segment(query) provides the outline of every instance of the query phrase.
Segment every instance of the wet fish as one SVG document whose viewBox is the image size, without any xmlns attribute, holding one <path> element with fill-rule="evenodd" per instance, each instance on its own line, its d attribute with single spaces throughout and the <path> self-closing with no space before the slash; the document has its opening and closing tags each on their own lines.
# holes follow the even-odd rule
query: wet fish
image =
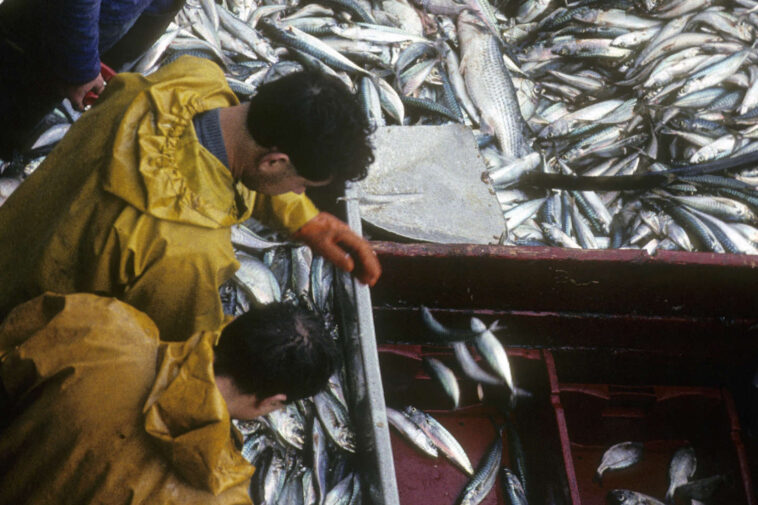
<svg viewBox="0 0 758 505">
<path fill-rule="evenodd" d="M 510 365 L 506 351 L 500 341 L 488 328 L 482 321 L 475 317 L 471 317 L 471 329 L 480 333 L 474 340 L 476 347 L 480 354 L 497 374 L 513 392 L 514 389 L 514 383 Z"/>
<path fill-rule="evenodd" d="M 483 501 L 492 489 L 494 485 L 500 465 L 502 453 L 502 439 L 499 432 L 480 462 L 475 474 L 462 490 L 460 499 L 457 505 L 477 505 Z"/>
<path fill-rule="evenodd" d="M 234 277 L 235 280 L 249 298 L 249 303 L 264 305 L 272 302 L 281 300 L 281 289 L 278 282 L 269 268 L 261 261 L 257 258 L 241 251 L 237 251 L 236 256 L 240 264 L 240 268 L 235 272 Z"/>
<path fill-rule="evenodd" d="M 672 502 L 675 490 L 680 486 L 690 481 L 696 471 L 697 461 L 694 449 L 689 445 L 678 448 L 672 457 L 669 467 L 669 484 L 665 498 L 667 502 Z"/>
<path fill-rule="evenodd" d="M 508 498 L 511 505 L 528 505 L 526 494 L 521 482 L 514 472 L 505 466 L 502 472 L 502 476 L 501 480 L 504 493 Z"/>
<path fill-rule="evenodd" d="M 460 389 L 456 378 L 454 372 L 437 359 L 426 356 L 422 359 L 424 368 L 430 376 L 435 378 L 442 387 L 446 394 L 451 400 L 453 404 L 453 408 L 458 408 L 460 399 Z"/>
<path fill-rule="evenodd" d="M 424 325 L 432 334 L 436 338 L 446 342 L 454 342 L 470 340 L 474 338 L 480 334 L 480 332 L 474 330 L 451 328 L 444 326 L 436 320 L 427 307 L 421 305 L 421 314 Z"/>
<path fill-rule="evenodd" d="M 607 449 L 604 453 L 595 474 L 594 480 L 601 483 L 603 474 L 607 471 L 623 469 L 633 465 L 641 460 L 643 453 L 643 443 L 627 441 L 616 444 Z"/>
<path fill-rule="evenodd" d="M 440 423 L 433 417 L 427 413 L 408 405 L 404 410 L 404 414 L 420 428 L 429 438 L 436 447 L 451 461 L 459 468 L 469 475 L 474 475 L 474 470 L 470 461 L 464 449 L 451 433 Z"/>
<path fill-rule="evenodd" d="M 387 418 L 391 425 L 417 448 L 430 457 L 437 458 L 439 454 L 436 446 L 425 432 L 402 412 L 396 410 L 386 406 Z"/>
<path fill-rule="evenodd" d="M 481 113 L 482 120 L 496 135 L 505 158 L 515 159 L 527 155 L 531 150 L 524 136 L 525 126 L 518 104 L 515 90 L 508 71 L 503 63 L 497 39 L 485 30 L 475 16 L 464 11 L 458 18 L 458 32 L 462 50 L 461 70 L 466 82 L 466 87 L 473 101 Z"/>
<path fill-rule="evenodd" d="M 664 505 L 662 502 L 648 495 L 634 491 L 622 489 L 614 489 L 607 494 L 606 501 L 607 505 Z"/>
<path fill-rule="evenodd" d="M 328 391 L 322 391 L 313 396 L 313 400 L 318 418 L 323 426 L 328 436 L 337 446 L 346 451 L 354 454 L 357 450 L 355 434 L 351 428 L 349 414 L 343 405 Z"/>
</svg>

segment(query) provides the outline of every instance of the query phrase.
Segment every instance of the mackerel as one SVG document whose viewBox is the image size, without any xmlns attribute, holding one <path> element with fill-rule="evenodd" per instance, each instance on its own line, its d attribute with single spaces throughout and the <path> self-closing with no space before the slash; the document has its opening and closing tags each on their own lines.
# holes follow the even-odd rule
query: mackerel
<svg viewBox="0 0 758 505">
<path fill-rule="evenodd" d="M 426 433 L 404 413 L 386 406 L 387 418 L 391 425 L 396 428 L 399 432 L 417 448 L 427 455 L 433 458 L 437 458 L 439 454 L 437 447 Z"/>
<path fill-rule="evenodd" d="M 404 410 L 405 415 L 419 427 L 429 438 L 438 449 L 451 461 L 468 475 L 470 476 L 474 474 L 474 470 L 468 457 L 464 449 L 451 433 L 440 423 L 427 413 L 408 405 Z"/>
<path fill-rule="evenodd" d="M 466 485 L 462 491 L 458 505 L 477 505 L 483 501 L 492 489 L 494 485 L 500 465 L 502 454 L 502 439 L 498 431 L 493 442 L 480 462 L 476 472 L 472 478 Z"/>
</svg>

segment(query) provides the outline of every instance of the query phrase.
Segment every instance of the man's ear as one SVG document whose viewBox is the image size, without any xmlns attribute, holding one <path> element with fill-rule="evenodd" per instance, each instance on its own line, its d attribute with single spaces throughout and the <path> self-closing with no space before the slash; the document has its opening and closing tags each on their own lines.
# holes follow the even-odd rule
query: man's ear
<svg viewBox="0 0 758 505">
<path fill-rule="evenodd" d="M 265 398 L 259 402 L 259 406 L 262 410 L 270 408 L 273 410 L 283 407 L 287 400 L 287 395 L 279 393 Z"/>
</svg>

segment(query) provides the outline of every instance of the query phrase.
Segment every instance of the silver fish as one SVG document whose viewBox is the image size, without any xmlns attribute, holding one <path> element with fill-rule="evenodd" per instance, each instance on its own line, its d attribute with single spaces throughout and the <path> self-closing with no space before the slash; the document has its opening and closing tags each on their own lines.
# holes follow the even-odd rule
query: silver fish
<svg viewBox="0 0 758 505">
<path fill-rule="evenodd" d="M 237 259 L 240 263 L 240 268 L 234 273 L 234 279 L 243 290 L 248 297 L 250 303 L 262 305 L 281 300 L 281 291 L 278 282 L 272 272 L 265 264 L 255 257 L 238 250 L 236 254 Z"/>
<path fill-rule="evenodd" d="M 669 486 L 667 490 L 665 498 L 667 502 L 672 502 L 676 488 L 683 484 L 687 483 L 693 476 L 696 470 L 697 462 L 695 452 L 692 446 L 687 445 L 680 448 L 674 453 L 669 466 Z"/>
<path fill-rule="evenodd" d="M 356 444 L 356 438 L 351 426 L 349 419 L 349 414 L 342 403 L 332 396 L 328 390 L 319 392 L 313 397 L 313 401 L 316 408 L 317 415 L 330 439 L 339 447 L 344 450 L 351 453 L 355 453 L 357 449 Z"/>
<path fill-rule="evenodd" d="M 626 468 L 640 461 L 643 454 L 643 444 L 638 442 L 631 442 L 627 441 L 616 444 L 605 451 L 603 455 L 594 477 L 597 482 L 601 482 L 603 474 L 609 470 L 617 470 Z"/>
<path fill-rule="evenodd" d="M 459 468 L 469 475 L 474 475 L 474 470 L 468 457 L 464 449 L 456 439 L 446 428 L 430 415 L 412 406 L 409 406 L 404 409 L 404 414 L 422 430 L 439 450 Z"/>
<path fill-rule="evenodd" d="M 618 489 L 614 489 L 608 493 L 606 500 L 607 505 L 664 505 L 662 502 L 648 495 L 630 490 Z"/>
<path fill-rule="evenodd" d="M 508 71 L 503 63 L 497 39 L 485 31 L 474 15 L 464 12 L 458 17 L 458 32 L 462 50 L 461 70 L 465 78 L 467 88 L 474 102 L 481 113 L 482 119 L 497 136 L 503 155 L 507 158 L 520 158 L 529 153 L 530 149 L 524 137 L 524 132 L 526 127 L 519 108 L 515 90 Z"/>
<path fill-rule="evenodd" d="M 437 458 L 439 454 L 437 448 L 427 434 L 417 425 L 407 417 L 404 413 L 386 406 L 387 418 L 391 425 L 417 448 L 427 455 L 433 458 Z"/>
<path fill-rule="evenodd" d="M 442 387 L 448 397 L 452 400 L 453 408 L 458 408 L 460 399 L 460 389 L 456 378 L 454 372 L 437 359 L 427 356 L 423 357 L 423 364 L 425 369 L 430 376 L 435 378 Z"/>
<path fill-rule="evenodd" d="M 514 391 L 514 383 L 510 365 L 506 351 L 500 341 L 484 323 L 476 317 L 471 317 L 471 330 L 482 332 L 473 340 L 480 354 L 497 374 L 501 377 L 510 389 Z"/>
<path fill-rule="evenodd" d="M 502 438 L 498 432 L 494 441 L 481 460 L 476 472 L 472 478 L 466 485 L 461 494 L 461 498 L 457 505 L 477 505 L 483 501 L 494 486 L 501 460 L 502 454 Z"/>
</svg>

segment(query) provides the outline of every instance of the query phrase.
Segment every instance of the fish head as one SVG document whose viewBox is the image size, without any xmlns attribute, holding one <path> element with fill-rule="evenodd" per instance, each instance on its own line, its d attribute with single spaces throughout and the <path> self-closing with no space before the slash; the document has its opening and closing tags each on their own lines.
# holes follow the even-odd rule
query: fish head
<svg viewBox="0 0 758 505">
<path fill-rule="evenodd" d="M 606 499 L 606 505 L 635 505 L 638 501 L 635 495 L 632 491 L 623 489 L 614 489 L 607 494 Z"/>
</svg>

